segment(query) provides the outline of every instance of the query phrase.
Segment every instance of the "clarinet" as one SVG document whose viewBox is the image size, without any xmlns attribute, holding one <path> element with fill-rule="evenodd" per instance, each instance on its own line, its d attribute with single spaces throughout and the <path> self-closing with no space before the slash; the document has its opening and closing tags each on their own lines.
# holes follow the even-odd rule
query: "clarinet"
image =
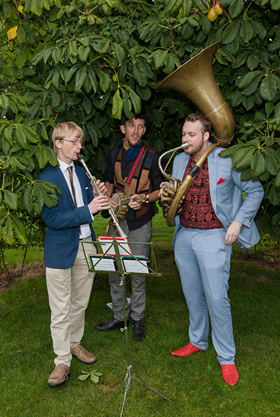
<svg viewBox="0 0 280 417">
<path fill-rule="evenodd" d="M 100 195 L 104 195 L 99 189 L 97 185 L 97 181 L 95 177 L 92 175 L 87 166 L 84 160 L 84 156 L 80 154 L 78 154 L 78 158 L 84 167 L 86 171 L 88 177 L 91 183 L 95 188 L 99 196 Z M 117 229 L 120 236 L 121 237 L 126 238 L 128 237 L 121 228 L 119 224 L 118 220 L 113 209 L 110 206 L 109 210 L 108 210 L 114 224 Z"/>
</svg>

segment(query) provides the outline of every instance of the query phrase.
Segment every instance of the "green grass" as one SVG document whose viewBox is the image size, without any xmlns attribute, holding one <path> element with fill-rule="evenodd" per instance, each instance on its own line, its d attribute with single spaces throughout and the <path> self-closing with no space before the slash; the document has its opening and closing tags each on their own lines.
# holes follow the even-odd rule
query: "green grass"
<svg viewBox="0 0 280 417">
<path fill-rule="evenodd" d="M 188 343 L 188 313 L 171 247 L 173 229 L 167 227 L 159 215 L 154 218 L 154 238 L 158 269 L 162 274 L 161 278 L 147 277 L 147 307 L 146 316 L 147 338 L 141 342 L 132 341 L 132 327 L 128 329 L 130 360 L 133 375 L 137 378 L 136 372 L 148 385 L 173 401 L 169 403 L 133 379 L 127 395 L 123 416 L 135 417 L 172 416 L 213 417 L 245 417 L 280 416 L 280 372 L 278 366 L 280 351 L 279 343 L 280 325 L 279 321 L 280 273 L 263 270 L 233 261 L 231 274 L 229 296 L 231 300 L 235 340 L 237 351 L 236 362 L 241 379 L 236 387 L 229 387 L 223 382 L 215 351 L 211 342 L 207 352 L 181 359 L 173 357 L 169 352 Z M 124 381 L 112 388 L 110 386 L 122 380 L 126 372 L 127 358 L 125 335 L 118 331 L 107 333 L 96 332 L 93 328 L 94 324 L 112 319 L 112 312 L 105 304 L 110 301 L 108 278 L 106 274 L 98 274 L 95 280 L 89 306 L 86 315 L 86 326 L 83 344 L 99 358 L 95 365 L 87 366 L 73 359 L 70 379 L 64 386 L 55 389 L 47 386 L 46 381 L 53 368 L 54 357 L 49 329 L 50 319 L 46 286 L 44 277 L 34 280 L 20 281 L 0 296 L 0 318 L 1 322 L 0 345 L 0 417 L 22 416 L 27 417 L 111 417 L 120 415 L 125 389 Z M 82 371 L 96 369 L 103 374 L 98 385 L 77 379 Z M 97 235 L 104 235 L 106 220 L 96 220 L 95 230 Z"/>
</svg>

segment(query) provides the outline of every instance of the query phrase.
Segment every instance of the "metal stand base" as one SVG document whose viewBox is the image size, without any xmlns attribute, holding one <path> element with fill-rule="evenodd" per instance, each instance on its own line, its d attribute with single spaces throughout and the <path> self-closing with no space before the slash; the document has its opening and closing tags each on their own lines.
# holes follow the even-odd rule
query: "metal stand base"
<svg viewBox="0 0 280 417">
<path fill-rule="evenodd" d="M 133 379 L 144 386 L 146 388 L 152 391 L 166 400 L 172 403 L 172 401 L 152 388 L 145 384 L 139 375 L 130 364 L 129 350 L 128 335 L 128 329 L 127 324 L 125 307 L 124 288 L 124 282 L 125 276 L 121 274 L 121 280 L 120 285 L 122 289 L 123 313 L 124 311 L 124 327 L 123 331 L 125 332 L 126 345 L 127 357 L 127 364 L 126 373 L 123 379 L 116 383 L 110 386 L 109 388 L 112 388 L 123 382 L 125 382 L 125 390 L 123 402 L 120 417 L 122 417 L 126 399 L 129 388 L 130 390 L 131 380 Z M 133 369 L 138 378 L 135 377 L 132 373 Z"/>
</svg>

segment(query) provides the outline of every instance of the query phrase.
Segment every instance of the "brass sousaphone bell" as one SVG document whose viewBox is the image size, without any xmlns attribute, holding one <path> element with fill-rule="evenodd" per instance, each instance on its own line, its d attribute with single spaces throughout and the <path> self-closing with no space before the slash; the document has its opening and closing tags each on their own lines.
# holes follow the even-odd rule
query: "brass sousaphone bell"
<svg viewBox="0 0 280 417">
<path fill-rule="evenodd" d="M 212 144 L 201 157 L 182 183 L 179 179 L 173 179 L 161 168 L 161 158 L 168 153 L 173 152 L 173 149 L 162 155 L 159 159 L 159 167 L 163 175 L 174 182 L 180 184 L 166 215 L 167 224 L 170 226 L 175 226 L 175 217 L 187 192 L 198 173 L 201 166 L 211 151 L 218 146 L 228 147 L 234 136 L 235 125 L 232 112 L 229 107 L 220 91 L 213 74 L 212 64 L 214 55 L 220 46 L 220 42 L 216 42 L 203 50 L 168 76 L 167 78 L 160 83 L 156 89 L 157 92 L 168 89 L 172 89 L 182 93 L 193 102 L 196 106 L 211 122 L 214 132 Z M 164 205 L 164 195 L 160 201 Z M 182 146 L 176 149 L 182 148 Z"/>
</svg>

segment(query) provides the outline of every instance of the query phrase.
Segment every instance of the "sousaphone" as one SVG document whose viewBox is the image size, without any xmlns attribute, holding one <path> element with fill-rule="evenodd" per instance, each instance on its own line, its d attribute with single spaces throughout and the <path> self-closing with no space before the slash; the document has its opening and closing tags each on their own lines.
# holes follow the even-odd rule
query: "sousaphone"
<svg viewBox="0 0 280 417">
<path fill-rule="evenodd" d="M 216 42 L 203 50 L 172 73 L 157 86 L 156 91 L 171 89 L 181 92 L 196 105 L 196 106 L 211 122 L 214 132 L 212 140 L 213 143 L 206 151 L 195 165 L 182 183 L 179 179 L 172 179 L 163 169 L 161 165 L 161 159 L 165 155 L 175 150 L 173 149 L 163 154 L 159 159 L 159 167 L 164 176 L 174 183 L 175 187 L 175 194 L 170 203 L 170 191 L 166 192 L 161 199 L 161 203 L 164 208 L 164 212 L 168 226 L 175 226 L 175 218 L 179 211 L 186 194 L 197 175 L 204 161 L 212 150 L 219 146 L 224 147 L 228 147 L 234 136 L 235 124 L 232 113 L 229 107 L 220 91 L 213 74 L 212 64 L 214 55 L 220 46 L 220 42 Z M 183 145 L 174 149 L 178 150 L 188 145 Z"/>
</svg>

